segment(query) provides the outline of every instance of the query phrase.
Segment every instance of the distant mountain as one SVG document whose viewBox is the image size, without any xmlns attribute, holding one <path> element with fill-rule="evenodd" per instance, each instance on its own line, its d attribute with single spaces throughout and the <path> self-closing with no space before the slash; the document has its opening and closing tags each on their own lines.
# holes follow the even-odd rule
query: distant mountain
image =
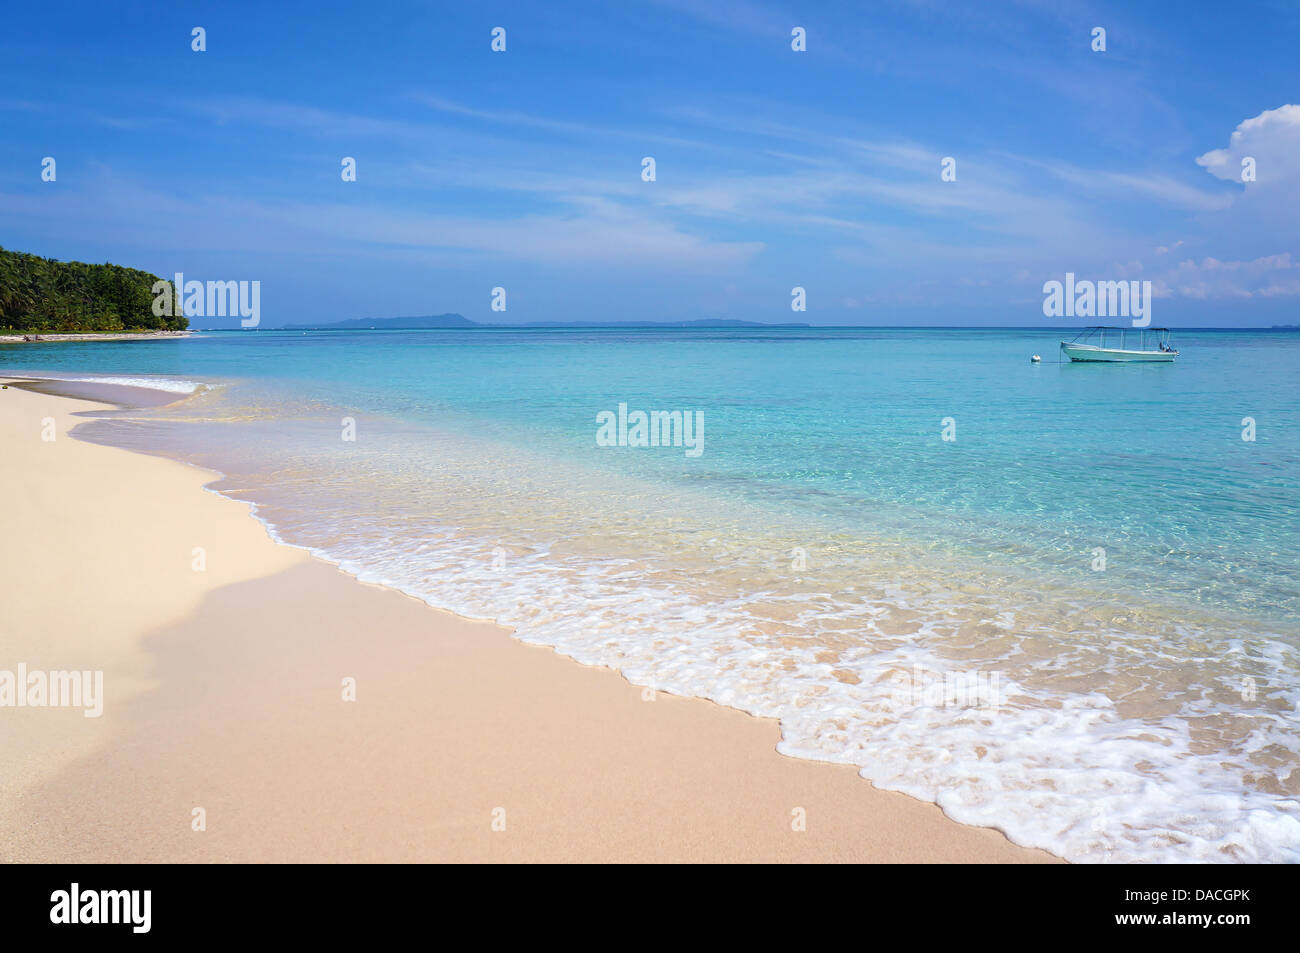
<svg viewBox="0 0 1300 953">
<path fill-rule="evenodd" d="M 481 325 L 456 313 L 446 313 L 439 315 L 406 317 L 350 319 L 336 322 L 309 325 L 295 324 L 281 326 L 286 330 L 367 329 L 431 329 L 476 327 Z"/>
<path fill-rule="evenodd" d="M 311 325 L 293 324 L 281 326 L 283 330 L 346 330 L 482 328 L 590 328 L 605 327 L 628 328 L 737 328 L 741 327 L 806 328 L 812 326 L 807 324 L 776 324 L 728 319 L 704 319 L 670 322 L 639 321 L 635 322 L 609 322 L 591 321 L 569 322 L 539 322 L 520 324 L 486 324 L 468 319 L 457 313 L 447 313 L 442 315 L 385 318 L 365 318 Z"/>
</svg>

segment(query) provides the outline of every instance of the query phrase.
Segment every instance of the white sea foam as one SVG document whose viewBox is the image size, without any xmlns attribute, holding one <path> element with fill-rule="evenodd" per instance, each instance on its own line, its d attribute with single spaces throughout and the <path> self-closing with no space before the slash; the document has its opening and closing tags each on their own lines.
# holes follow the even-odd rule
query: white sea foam
<svg viewBox="0 0 1300 953">
<path fill-rule="evenodd" d="M 552 647 L 582 663 L 614 667 L 635 684 L 717 702 L 782 722 L 782 754 L 854 765 L 877 786 L 935 802 L 954 820 L 1001 829 L 1017 844 L 1044 848 L 1075 862 L 1300 862 L 1300 801 L 1244 788 L 1243 777 L 1251 772 L 1239 751 L 1278 743 L 1294 749 L 1294 705 L 1251 733 L 1236 753 L 1198 751 L 1184 712 L 1156 719 L 1125 719 L 1105 694 L 1037 691 L 1006 675 L 1000 687 L 1005 703 L 995 707 L 926 705 L 899 698 L 893 678 L 918 669 L 941 676 L 960 666 L 910 638 L 893 638 L 876 631 L 872 619 L 898 605 L 804 608 L 807 632 L 816 633 L 837 610 L 860 629 L 860 648 L 842 654 L 832 664 L 819 660 L 815 637 L 805 647 L 780 647 L 753 635 L 757 623 L 744 597 L 705 604 L 681 588 L 653 584 L 636 563 L 563 560 L 544 550 L 511 559 L 508 571 L 493 569 L 483 544 L 446 534 L 408 551 L 392 540 L 344 542 L 316 552 L 367 582 L 390 586 L 467 616 L 492 618 L 515 629 L 519 639 Z M 1293 667 L 1299 660 L 1288 646 L 1274 645 Z"/>
<path fill-rule="evenodd" d="M 117 376 L 56 376 L 50 375 L 39 379 L 136 387 L 180 394 L 191 394 L 205 385 L 201 382 L 175 378 L 159 377 Z"/>
</svg>

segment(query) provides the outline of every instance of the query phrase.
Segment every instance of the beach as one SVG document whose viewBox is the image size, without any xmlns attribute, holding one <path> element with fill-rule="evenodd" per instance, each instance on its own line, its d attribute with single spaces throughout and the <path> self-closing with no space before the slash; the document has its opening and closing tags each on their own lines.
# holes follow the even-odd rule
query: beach
<svg viewBox="0 0 1300 953">
<path fill-rule="evenodd" d="M 933 804 L 873 788 L 852 768 L 777 754 L 779 724 L 714 703 L 638 688 L 608 668 L 582 665 L 543 647 L 523 644 L 498 625 L 465 619 L 392 590 L 362 583 L 303 550 L 274 542 L 246 505 L 202 489 L 216 474 L 183 464 L 70 437 L 80 412 L 105 406 L 11 386 L 0 393 L 0 438 L 7 450 L 0 485 L 7 512 L 0 567 L 9 595 L 0 609 L 1 669 L 103 671 L 102 714 L 94 718 L 75 708 L 31 707 L 0 710 L 6 758 L 0 772 L 0 859 L 8 862 L 691 861 L 1042 862 L 1055 857 L 1016 846 L 997 830 L 957 824 Z"/>
<path fill-rule="evenodd" d="M 108 332 L 56 333 L 36 332 L 25 334 L 0 334 L 0 343 L 83 342 L 105 342 L 154 339 L 185 338 L 194 332 L 188 331 L 133 331 L 120 333 Z"/>
<path fill-rule="evenodd" d="M 163 631 L 213 601 L 281 577 L 254 558 L 217 552 L 200 527 L 166 546 L 160 563 L 149 537 L 189 518 L 154 510 L 199 485 L 206 504 L 231 507 L 263 553 L 303 558 L 351 587 L 397 600 L 417 620 L 384 636 L 394 659 L 419 658 L 431 619 L 492 620 L 511 657 L 567 660 L 556 672 L 600 672 L 631 700 L 668 699 L 764 730 L 758 751 L 845 775 L 848 791 L 886 791 L 939 807 L 939 816 L 1076 863 L 1293 861 L 1299 844 L 1295 672 L 1300 671 L 1294 519 L 1296 338 L 1279 332 L 1202 332 L 1179 335 L 1187 353 L 1218 358 L 1118 371 L 1073 364 L 1031 364 L 1024 354 L 1051 352 L 1052 331 L 731 328 L 206 332 L 184 340 L 0 348 L 1 373 L 55 402 L 32 437 L 47 455 L 111 451 L 148 468 L 146 479 L 112 481 L 112 499 L 157 477 L 159 462 L 180 470 L 187 489 L 148 493 L 149 508 L 117 523 L 145 529 L 141 551 L 120 560 L 154 579 L 182 571 L 166 598 L 179 601 L 167 617 L 133 624 L 130 633 Z M 437 724 L 445 750 L 479 746 L 477 694 L 495 682 L 449 666 L 454 685 L 429 676 L 423 697 L 443 707 L 395 720 Z M 530 701 L 505 736 L 530 738 L 528 751 L 612 763 L 607 748 L 638 732 L 592 736 L 574 726 L 530 719 L 552 703 Z M 311 663 L 338 617 L 298 618 L 319 600 L 287 600 L 261 650 L 284 648 L 283 667 Z M 629 741 L 618 757 L 648 790 L 704 736 L 700 728 L 666 731 L 659 746 Z M 327 690 L 336 697 L 357 677 L 357 699 L 313 713 L 347 725 L 373 710 L 376 698 L 346 656 L 327 655 Z M 114 513 L 79 465 L 51 484 L 75 528 Z M 630 437 L 637 413 L 692 419 L 691 439 L 636 447 Z M 168 639 L 117 673 L 105 670 L 105 692 L 123 689 L 132 670 L 153 673 Z M 83 546 L 84 562 L 102 572 L 123 541 Z M 1250 406 L 1257 434 L 1221 408 Z M 184 661 L 169 683 L 222 660 Z M 260 725 L 303 721 L 301 714 L 249 716 Z M 247 696 L 278 698 L 283 687 L 248 687 Z M 564 768 L 566 776 L 605 778 L 601 770 Z M 627 367 L 655 366 L 629 388 Z M 196 637 L 204 645 L 228 642 L 226 630 Z M 399 737 L 394 746 L 421 750 L 428 740 Z M 705 791 L 721 782 L 663 782 Z M 392 719 L 365 727 L 386 739 Z"/>
</svg>

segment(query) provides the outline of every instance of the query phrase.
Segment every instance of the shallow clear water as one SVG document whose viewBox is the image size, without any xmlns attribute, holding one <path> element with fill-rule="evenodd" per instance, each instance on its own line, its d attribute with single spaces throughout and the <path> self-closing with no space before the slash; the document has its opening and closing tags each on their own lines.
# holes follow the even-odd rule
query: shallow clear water
<svg viewBox="0 0 1300 953">
<path fill-rule="evenodd" d="M 1000 827 L 1014 839 L 1079 860 L 1300 860 L 1300 492 L 1300 334 L 1186 331 L 1175 366 L 1056 365 L 1059 331 L 866 329 L 637 331 L 601 330 L 208 333 L 188 340 L 0 347 L 0 372 L 169 377 L 217 385 L 168 408 L 106 415 L 78 435 L 183 457 L 221 470 L 220 492 L 254 502 L 275 532 L 356 572 L 465 613 L 496 618 L 583 661 L 616 666 L 636 683 L 709 698 L 781 720 L 785 753 L 855 763 L 877 784 L 937 801 L 955 819 Z M 703 414 L 702 454 L 679 447 L 597 446 L 597 413 L 627 409 Z"/>
</svg>

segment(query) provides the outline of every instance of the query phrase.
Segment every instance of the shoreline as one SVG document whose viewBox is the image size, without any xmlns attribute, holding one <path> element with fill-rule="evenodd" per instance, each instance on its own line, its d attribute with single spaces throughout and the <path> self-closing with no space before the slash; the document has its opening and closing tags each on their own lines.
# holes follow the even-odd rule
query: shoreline
<svg viewBox="0 0 1300 953">
<path fill-rule="evenodd" d="M 25 332 L 0 334 L 0 343 L 32 343 L 86 341 L 117 341 L 142 339 L 181 338 L 187 337 L 196 332 L 192 330 L 177 331 L 168 330 L 164 331 L 112 332 L 47 333 L 43 332 Z"/>
<path fill-rule="evenodd" d="M 0 665 L 104 670 L 104 717 L 52 709 L 5 710 L 16 751 L 0 780 L 0 858 L 13 861 L 511 860 L 1052 862 L 1052 854 L 1015 846 L 995 829 L 961 826 L 932 804 L 872 787 L 850 766 L 790 758 L 776 752 L 779 724 L 702 700 L 640 690 L 613 670 L 589 666 L 517 639 L 501 625 L 461 618 L 390 589 L 365 584 L 303 550 L 273 542 L 247 505 L 201 490 L 213 475 L 186 464 L 65 438 L 90 403 L 11 387 L 0 407 L 0 424 L 15 452 L 3 492 L 43 516 L 19 521 L 0 567 L 25 597 L 5 608 L 4 632 L 19 633 Z M 72 555 L 114 554 L 84 590 L 56 541 L 68 538 Z M 191 568 L 197 539 L 209 540 L 202 573 Z M 58 438 L 39 441 L 38 422 L 54 419 Z M 356 701 L 341 700 L 341 678 L 356 678 Z M 193 808 L 206 810 L 207 831 L 191 830 Z M 496 808 L 504 808 L 505 831 L 493 830 Z"/>
</svg>

